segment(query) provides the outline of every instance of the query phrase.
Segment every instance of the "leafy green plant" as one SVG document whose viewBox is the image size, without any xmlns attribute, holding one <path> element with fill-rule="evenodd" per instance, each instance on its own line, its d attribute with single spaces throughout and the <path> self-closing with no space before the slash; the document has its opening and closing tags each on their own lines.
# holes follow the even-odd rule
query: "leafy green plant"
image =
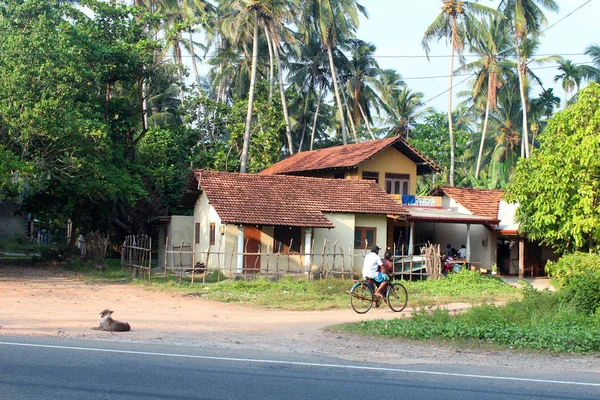
<svg viewBox="0 0 600 400">
<path fill-rule="evenodd" d="M 584 273 L 584 271 L 596 271 L 600 272 L 600 254 L 594 253 L 589 253 L 577 252 L 575 253 L 562 256 L 558 261 L 549 263 L 546 266 L 546 271 L 549 276 L 555 278 L 560 284 L 564 286 L 568 284 L 572 277 Z"/>
<path fill-rule="evenodd" d="M 571 303 L 579 313 L 592 314 L 600 310 L 600 271 L 596 271 L 584 270 L 583 272 L 572 276 L 568 283 L 561 292 L 564 301 Z"/>
</svg>

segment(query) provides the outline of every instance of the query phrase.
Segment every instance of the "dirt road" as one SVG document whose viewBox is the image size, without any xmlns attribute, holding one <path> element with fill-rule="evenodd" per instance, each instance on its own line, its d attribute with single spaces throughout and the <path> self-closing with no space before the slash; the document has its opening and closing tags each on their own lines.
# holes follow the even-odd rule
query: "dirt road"
<svg viewBox="0 0 600 400">
<path fill-rule="evenodd" d="M 358 315 L 350 309 L 313 312 L 303 312 L 260 310 L 229 304 L 212 302 L 198 297 L 186 297 L 127 285 L 86 283 L 78 280 L 76 274 L 63 271 L 57 268 L 23 267 L 0 265 L 0 337 L 12 335 L 85 338 L 110 341 L 164 343 L 204 347 L 263 349 L 283 352 L 292 351 L 306 354 L 325 355 L 358 360 L 373 359 L 392 364 L 455 363 L 485 366 L 510 366 L 516 368 L 568 368 L 572 370 L 600 371 L 600 357 L 587 356 L 517 354 L 507 351 L 467 351 L 458 348 L 433 346 L 425 343 L 355 336 L 323 329 L 334 324 L 379 318 L 390 319 L 399 316 L 386 308 L 374 309 L 365 315 Z M 113 318 L 131 323 L 132 332 L 114 333 L 90 330 L 99 323 L 98 313 L 106 307 L 114 310 Z M 466 304 L 455 304 L 450 308 L 463 308 Z"/>
</svg>

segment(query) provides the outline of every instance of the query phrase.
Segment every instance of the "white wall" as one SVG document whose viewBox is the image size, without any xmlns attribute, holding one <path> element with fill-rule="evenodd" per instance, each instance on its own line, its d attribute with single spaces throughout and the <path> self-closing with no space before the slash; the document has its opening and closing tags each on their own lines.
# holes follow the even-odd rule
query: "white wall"
<svg viewBox="0 0 600 400">
<path fill-rule="evenodd" d="M 186 245 L 191 245 L 193 238 L 193 216 L 172 216 L 169 222 L 161 224 L 159 229 L 158 250 L 158 267 L 163 268 L 164 266 L 166 250 L 165 245 L 165 227 L 167 232 L 169 250 L 173 250 L 173 245 L 180 246 L 183 241 Z M 167 267 L 172 268 L 175 262 L 179 263 L 178 256 L 177 257 L 171 254 L 167 258 Z M 191 264 L 190 256 L 186 256 L 181 262 Z"/>
<path fill-rule="evenodd" d="M 441 223 L 427 223 L 415 222 L 416 237 L 424 233 L 433 235 L 433 244 L 440 244 L 440 250 L 443 252 L 447 244 L 451 244 L 451 246 L 458 250 L 463 244 L 467 244 L 467 224 Z M 478 266 L 489 269 L 496 261 L 495 234 L 482 225 L 471 224 L 470 229 L 470 242 L 471 256 L 470 261 L 479 262 Z"/>
</svg>

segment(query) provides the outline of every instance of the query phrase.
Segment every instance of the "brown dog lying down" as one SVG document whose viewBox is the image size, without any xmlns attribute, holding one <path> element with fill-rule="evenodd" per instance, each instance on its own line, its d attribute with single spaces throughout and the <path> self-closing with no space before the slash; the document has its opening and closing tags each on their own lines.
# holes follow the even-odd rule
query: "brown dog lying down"
<svg viewBox="0 0 600 400">
<path fill-rule="evenodd" d="M 111 314 L 112 316 L 113 310 L 105 309 L 100 313 L 101 319 L 99 326 L 91 329 L 98 330 L 116 332 L 130 331 L 131 327 L 127 322 L 123 322 L 117 321 L 112 319 Z"/>
</svg>

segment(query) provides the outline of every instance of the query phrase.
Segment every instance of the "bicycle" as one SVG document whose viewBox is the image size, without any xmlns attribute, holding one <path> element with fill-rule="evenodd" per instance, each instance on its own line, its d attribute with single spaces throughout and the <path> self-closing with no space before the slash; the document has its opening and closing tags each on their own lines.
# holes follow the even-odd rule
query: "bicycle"
<svg viewBox="0 0 600 400">
<path fill-rule="evenodd" d="M 351 306 L 356 313 L 363 314 L 367 312 L 372 308 L 373 304 L 380 305 L 382 299 L 374 294 L 376 289 L 376 282 L 370 279 L 356 282 L 352 287 L 349 293 Z M 386 292 L 385 301 L 392 311 L 397 312 L 403 311 L 407 304 L 408 296 L 406 288 L 399 281 L 390 281 Z"/>
</svg>

